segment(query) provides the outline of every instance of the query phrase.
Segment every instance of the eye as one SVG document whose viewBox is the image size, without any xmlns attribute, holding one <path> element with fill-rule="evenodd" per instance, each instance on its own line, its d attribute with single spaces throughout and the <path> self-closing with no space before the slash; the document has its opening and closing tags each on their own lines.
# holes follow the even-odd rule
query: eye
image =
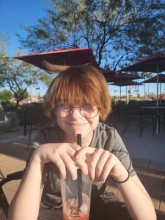
<svg viewBox="0 0 165 220">
<path fill-rule="evenodd" d="M 68 111 L 70 109 L 70 105 L 68 104 L 60 104 L 59 106 L 64 112 L 65 110 Z"/>
<path fill-rule="evenodd" d="M 82 109 L 86 111 L 91 112 L 94 110 L 94 106 L 93 106 L 89 104 L 83 104 L 81 107 Z"/>
</svg>

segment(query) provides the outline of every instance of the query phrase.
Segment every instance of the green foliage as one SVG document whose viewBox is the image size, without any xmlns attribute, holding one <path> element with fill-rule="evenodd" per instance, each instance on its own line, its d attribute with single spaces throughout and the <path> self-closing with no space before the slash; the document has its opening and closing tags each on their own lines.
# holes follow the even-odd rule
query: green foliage
<svg viewBox="0 0 165 220">
<path fill-rule="evenodd" d="M 16 101 L 16 106 L 18 107 L 20 101 L 28 97 L 27 89 L 31 86 L 33 85 L 38 86 L 39 83 L 49 84 L 52 80 L 50 76 L 44 71 L 38 68 L 36 68 L 32 65 L 15 59 L 7 57 L 5 51 L 1 50 L 3 51 L 0 51 L 0 86 L 9 89 L 13 95 Z M 17 55 L 21 55 L 19 51 Z"/>
<path fill-rule="evenodd" d="M 31 50 L 31 52 L 45 51 L 56 48 L 83 47 L 89 47 L 93 49 L 97 62 L 99 66 L 108 66 L 114 70 L 118 69 L 123 65 L 127 65 L 130 60 L 131 62 L 138 60 L 154 53 L 165 53 L 164 40 L 164 23 L 165 17 L 163 0 L 152 1 L 148 0 L 127 0 L 123 1 L 107 0 L 50 0 L 51 9 L 47 10 L 47 14 L 44 18 L 40 18 L 35 26 L 23 27 L 27 32 L 27 36 L 24 38 L 19 37 L 22 46 Z"/>
<path fill-rule="evenodd" d="M 10 101 L 13 96 L 11 92 L 6 90 L 2 91 L 0 93 L 0 102 L 3 101 Z"/>
<path fill-rule="evenodd" d="M 8 101 L 4 101 L 2 102 L 1 103 L 1 104 L 3 108 L 4 111 L 7 112 L 11 111 L 16 110 L 16 106 L 15 103 Z"/>
</svg>

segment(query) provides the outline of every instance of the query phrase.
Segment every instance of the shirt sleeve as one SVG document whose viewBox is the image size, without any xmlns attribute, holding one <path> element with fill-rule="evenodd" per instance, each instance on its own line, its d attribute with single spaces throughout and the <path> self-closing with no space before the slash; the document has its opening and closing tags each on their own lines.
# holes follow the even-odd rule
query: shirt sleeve
<svg viewBox="0 0 165 220">
<path fill-rule="evenodd" d="M 39 130 L 35 135 L 32 141 L 29 152 L 27 160 L 27 166 L 29 162 L 32 156 L 32 155 L 37 148 L 40 147 L 41 144 L 47 143 L 47 137 L 45 133 L 44 134 L 44 130 Z M 44 167 L 42 175 L 42 178 L 41 187 L 43 187 L 47 177 L 47 164 L 45 164 Z"/>
<path fill-rule="evenodd" d="M 108 150 L 116 156 L 120 161 L 126 169 L 130 174 L 132 176 L 136 175 L 136 173 L 132 165 L 131 157 L 130 156 L 127 150 L 125 145 L 122 140 L 116 129 L 115 128 L 112 132 L 111 130 L 111 135 L 108 136 L 111 138 L 107 139 L 107 140 L 105 144 L 106 149 Z"/>
</svg>

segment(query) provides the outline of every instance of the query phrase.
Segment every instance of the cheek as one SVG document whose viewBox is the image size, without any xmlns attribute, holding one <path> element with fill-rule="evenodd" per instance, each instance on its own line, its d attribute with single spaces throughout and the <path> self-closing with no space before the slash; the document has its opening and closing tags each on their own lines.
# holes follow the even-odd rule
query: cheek
<svg viewBox="0 0 165 220">
<path fill-rule="evenodd" d="M 64 122 L 63 123 L 63 118 L 57 118 L 57 122 L 60 127 L 62 126 Z"/>
<path fill-rule="evenodd" d="M 96 128 L 99 122 L 99 116 L 96 116 L 96 117 L 92 119 L 89 123 L 90 123 L 93 130 Z"/>
</svg>

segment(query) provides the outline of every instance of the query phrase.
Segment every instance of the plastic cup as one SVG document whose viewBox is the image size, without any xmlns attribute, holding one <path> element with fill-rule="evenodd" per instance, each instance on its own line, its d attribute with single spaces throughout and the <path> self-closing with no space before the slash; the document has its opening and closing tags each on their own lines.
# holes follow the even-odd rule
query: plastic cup
<svg viewBox="0 0 165 220">
<path fill-rule="evenodd" d="M 62 194 L 63 212 L 63 220 L 89 220 L 90 208 L 91 194 L 92 182 L 89 178 L 88 176 L 83 175 L 81 171 L 78 168 L 78 176 L 77 180 L 72 180 L 71 176 L 68 173 L 66 179 L 61 178 L 61 190 Z"/>
</svg>

